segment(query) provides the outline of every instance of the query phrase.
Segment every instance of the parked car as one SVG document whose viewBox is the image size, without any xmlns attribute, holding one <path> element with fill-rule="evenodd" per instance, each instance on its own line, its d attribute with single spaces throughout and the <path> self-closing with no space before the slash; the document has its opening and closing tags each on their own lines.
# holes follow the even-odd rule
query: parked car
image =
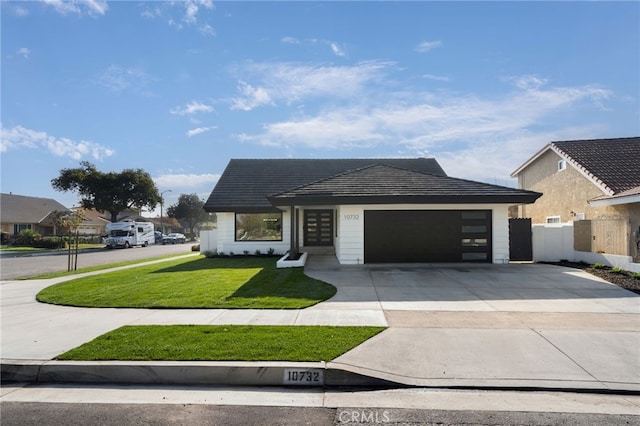
<svg viewBox="0 0 640 426">
<path fill-rule="evenodd" d="M 163 237 L 162 242 L 164 244 L 168 244 L 185 243 L 186 239 L 184 234 L 178 233 L 171 233 Z"/>
<path fill-rule="evenodd" d="M 155 231 L 154 233 L 155 239 L 155 243 L 158 244 L 162 243 L 164 238 L 166 235 L 159 231 Z"/>
</svg>

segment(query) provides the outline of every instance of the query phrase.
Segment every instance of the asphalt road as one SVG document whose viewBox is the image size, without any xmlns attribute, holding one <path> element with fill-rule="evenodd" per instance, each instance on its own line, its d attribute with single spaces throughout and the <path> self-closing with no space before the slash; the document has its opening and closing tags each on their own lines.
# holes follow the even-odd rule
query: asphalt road
<svg viewBox="0 0 640 426">
<path fill-rule="evenodd" d="M 175 253 L 190 253 L 193 243 L 170 245 L 153 245 L 146 247 L 135 247 L 127 249 L 96 249 L 89 252 L 81 252 L 78 257 L 77 268 L 88 267 L 165 255 Z M 68 258 L 66 254 L 57 254 L 22 256 L 15 257 L 11 254 L 0 253 L 0 280 L 10 280 L 40 274 L 67 270 Z"/>
<path fill-rule="evenodd" d="M 220 425 L 230 426 L 239 425 L 312 425 L 323 426 L 351 424 L 430 425 L 529 425 L 533 426 L 569 424 L 574 425 L 624 425 L 637 424 L 638 416 L 564 413 L 478 411 L 454 411 L 386 408 L 351 408 L 228 406 L 224 405 L 108 404 L 18 402 L 2 402 L 2 425 L 65 425 Z"/>
</svg>

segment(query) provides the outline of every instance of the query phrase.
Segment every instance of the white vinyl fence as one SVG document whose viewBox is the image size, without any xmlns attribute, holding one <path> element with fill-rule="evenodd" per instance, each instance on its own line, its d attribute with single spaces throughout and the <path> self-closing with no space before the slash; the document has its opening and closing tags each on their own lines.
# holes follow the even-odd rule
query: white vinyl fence
<svg viewBox="0 0 640 426">
<path fill-rule="evenodd" d="M 565 260 L 577 262 L 582 261 L 586 262 L 590 264 L 599 263 L 613 267 L 619 267 L 625 270 L 635 272 L 640 272 L 640 263 L 633 263 L 633 258 L 629 256 L 615 255 L 611 254 L 580 251 L 574 250 L 574 231 L 573 222 L 558 224 L 532 224 L 533 262 L 556 262 L 561 260 Z"/>
</svg>

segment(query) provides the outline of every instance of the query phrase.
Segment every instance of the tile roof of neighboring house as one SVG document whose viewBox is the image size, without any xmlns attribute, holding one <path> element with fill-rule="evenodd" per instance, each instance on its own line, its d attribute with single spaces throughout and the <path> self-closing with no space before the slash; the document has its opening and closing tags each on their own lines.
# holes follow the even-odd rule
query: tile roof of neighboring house
<svg viewBox="0 0 640 426">
<path fill-rule="evenodd" d="M 543 194 L 535 192 L 477 182 L 444 176 L 433 175 L 385 165 L 372 165 L 361 169 L 347 172 L 274 195 L 268 198 L 275 205 L 289 205 L 293 201 L 302 204 L 369 204 L 438 203 L 532 203 Z"/>
<path fill-rule="evenodd" d="M 442 176 L 447 175 L 434 158 L 412 158 L 410 159 L 232 159 L 205 204 L 205 210 L 210 212 L 239 211 L 249 212 L 254 211 L 270 211 L 275 209 L 268 200 L 267 196 L 349 171 L 356 170 L 374 164 L 382 164 Z"/>
<path fill-rule="evenodd" d="M 30 224 L 41 223 L 53 212 L 58 211 L 66 212 L 68 209 L 54 199 L 18 195 L 2 193 L 0 195 L 0 220 L 4 223 Z"/>
<path fill-rule="evenodd" d="M 514 177 L 548 150 L 552 150 L 571 164 L 603 191 L 605 196 L 613 196 L 640 186 L 640 137 L 631 137 L 627 138 L 603 139 L 552 142 L 548 144 L 510 175 Z"/>
</svg>

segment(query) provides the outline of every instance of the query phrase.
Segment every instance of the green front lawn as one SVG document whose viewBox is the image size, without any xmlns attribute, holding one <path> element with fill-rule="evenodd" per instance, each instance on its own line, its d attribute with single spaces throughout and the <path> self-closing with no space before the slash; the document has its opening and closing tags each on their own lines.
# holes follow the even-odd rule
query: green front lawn
<svg viewBox="0 0 640 426">
<path fill-rule="evenodd" d="M 39 302 L 84 307 L 137 308 L 249 308 L 294 309 L 305 308 L 332 297 L 336 292 L 336 288 L 330 284 L 307 277 L 300 268 L 276 269 L 274 257 L 208 258 L 198 256 L 128 269 L 71 280 L 43 289 L 36 297 Z"/>
<path fill-rule="evenodd" d="M 203 325 L 173 325 L 169 326 L 125 326 L 103 335 L 55 358 L 59 360 L 129 360 L 150 361 L 154 360 L 173 361 L 201 360 L 214 361 L 328 361 L 337 357 L 382 331 L 385 327 L 340 327 L 318 326 L 250 326 L 228 325 L 215 326 Z"/>
</svg>

